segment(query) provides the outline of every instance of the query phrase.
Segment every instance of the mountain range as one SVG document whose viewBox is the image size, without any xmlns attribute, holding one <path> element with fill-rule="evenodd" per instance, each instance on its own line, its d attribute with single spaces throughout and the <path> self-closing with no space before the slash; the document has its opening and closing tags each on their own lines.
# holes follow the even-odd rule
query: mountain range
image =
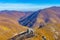
<svg viewBox="0 0 60 40">
<path fill-rule="evenodd" d="M 15 11 L 16 10 L 12 11 L 14 10 L 10 11 L 6 10 L 0 11 L 0 40 L 7 40 L 12 37 L 23 31 L 25 31 L 29 28 L 33 29 L 35 34 L 37 34 L 33 37 L 25 40 L 60 40 L 60 7 L 53 6 L 53 7 L 42 9 L 32 12 L 34 11 L 30 11 L 27 12 Z"/>
</svg>

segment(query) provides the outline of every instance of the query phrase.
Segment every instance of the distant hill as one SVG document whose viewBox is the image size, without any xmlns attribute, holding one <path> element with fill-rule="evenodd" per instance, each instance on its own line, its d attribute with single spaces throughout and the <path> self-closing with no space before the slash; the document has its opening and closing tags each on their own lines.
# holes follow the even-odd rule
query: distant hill
<svg viewBox="0 0 60 40">
<path fill-rule="evenodd" d="M 23 32 L 27 30 L 29 28 L 33 29 L 34 33 L 35 34 L 37 34 L 35 36 L 25 40 L 60 40 L 60 7 L 53 6 L 53 7 L 43 9 L 32 12 L 33 11 L 27 11 L 29 12 L 25 11 L 27 12 L 20 11 L 10 10 L 6 10 L 0 11 L 0 40 L 7 40 L 12 37 L 17 35 L 21 32 Z M 23 33 L 23 35 L 24 35 L 24 34 Z M 18 36 L 18 38 L 19 38 L 19 37 Z M 25 38 L 25 37 L 24 36 L 24 38 Z"/>
<path fill-rule="evenodd" d="M 38 15 L 40 11 L 37 11 L 30 14 L 30 15 L 24 18 L 24 17 L 20 19 L 22 20 L 19 20 L 19 23 L 24 26 L 32 27 L 36 21 Z"/>
<path fill-rule="evenodd" d="M 27 26 L 32 27 L 36 22 L 37 21 L 39 22 L 36 24 L 44 23 L 42 24 L 49 23 L 58 23 L 56 22 L 60 23 L 60 10 L 59 12 L 60 8 L 60 7 L 54 7 L 56 6 L 48 8 L 40 10 L 39 10 L 35 12 L 34 12 L 30 15 L 25 18 L 23 17 L 20 21 L 19 19 L 19 23 L 25 26 Z"/>
<path fill-rule="evenodd" d="M 7 40 L 19 33 L 27 30 L 27 27 L 25 27 L 19 24 L 18 22 L 19 18 L 24 17 L 22 16 L 27 16 L 30 12 L 26 15 L 24 12 L 17 11 L 13 11 L 3 10 L 5 11 L 0 11 L 0 40 Z"/>
<path fill-rule="evenodd" d="M 54 7 L 56 6 L 52 7 L 40 10 L 34 12 L 30 15 L 23 19 L 23 18 L 20 20 L 19 21 L 20 24 L 27 27 L 32 28 L 35 30 L 35 34 L 37 35 L 32 38 L 28 40 L 60 40 L 60 7 Z"/>
</svg>

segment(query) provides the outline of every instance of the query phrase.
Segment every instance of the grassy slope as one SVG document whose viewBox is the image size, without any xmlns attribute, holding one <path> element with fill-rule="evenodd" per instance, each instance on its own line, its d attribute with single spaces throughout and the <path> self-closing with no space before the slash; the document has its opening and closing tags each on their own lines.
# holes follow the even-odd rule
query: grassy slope
<svg viewBox="0 0 60 40">
<path fill-rule="evenodd" d="M 21 25 L 19 25 L 18 21 L 17 23 L 18 18 L 15 17 L 17 16 L 11 16 L 7 14 L 0 14 L 0 40 L 6 40 L 14 36 L 14 35 L 26 30 L 28 28 L 26 28 Z M 9 18 L 9 16 L 10 16 L 10 17 Z"/>
<path fill-rule="evenodd" d="M 60 17 L 57 15 L 60 15 L 60 11 L 58 9 L 56 12 L 54 8 L 54 10 L 50 9 L 46 9 L 41 12 L 40 13 L 37 19 L 37 21 L 34 26 L 36 28 L 34 28 L 36 36 L 35 36 L 32 38 L 27 40 L 42 40 L 42 36 L 45 36 L 46 38 L 46 40 L 60 40 Z M 40 26 L 40 23 L 44 24 L 45 25 L 41 28 L 37 28 Z M 49 20 L 46 24 L 45 20 L 47 17 Z"/>
<path fill-rule="evenodd" d="M 44 27 L 39 29 L 40 28 L 35 27 L 37 28 L 34 28 L 35 32 L 35 36 L 31 38 L 27 39 L 30 40 L 43 40 L 42 36 L 46 37 L 46 40 L 60 40 L 60 24 L 55 24 L 53 25 L 49 23 L 50 24 L 45 25 Z M 53 29 L 50 27 L 52 27 L 56 30 L 54 32 Z M 58 31 L 58 35 L 57 33 Z M 55 36 L 56 36 L 56 37 L 55 38 Z"/>
</svg>

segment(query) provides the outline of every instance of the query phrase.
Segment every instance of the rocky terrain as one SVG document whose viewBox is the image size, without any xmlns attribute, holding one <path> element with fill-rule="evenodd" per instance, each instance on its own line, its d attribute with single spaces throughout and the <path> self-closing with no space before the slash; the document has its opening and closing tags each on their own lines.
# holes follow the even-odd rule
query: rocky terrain
<svg viewBox="0 0 60 40">
<path fill-rule="evenodd" d="M 60 7 L 54 7 L 56 6 L 52 7 L 40 10 L 37 11 L 32 13 L 31 15 L 19 21 L 19 23 L 23 25 L 24 26 L 28 26 L 29 28 L 33 28 L 35 32 L 36 36 L 35 36 L 32 38 L 28 40 L 60 40 Z"/>
<path fill-rule="evenodd" d="M 7 11 L 6 9 L 5 11 L 0 11 L 0 40 L 60 40 L 60 7 L 55 7 L 55 6 L 54 7 L 46 8 L 45 9 L 38 10 L 34 12 Z M 22 31 L 23 33 L 21 33 Z M 32 35 L 34 35 L 33 37 Z M 27 29 L 28 29 L 28 30 Z M 27 30 L 27 31 L 26 31 Z"/>
</svg>

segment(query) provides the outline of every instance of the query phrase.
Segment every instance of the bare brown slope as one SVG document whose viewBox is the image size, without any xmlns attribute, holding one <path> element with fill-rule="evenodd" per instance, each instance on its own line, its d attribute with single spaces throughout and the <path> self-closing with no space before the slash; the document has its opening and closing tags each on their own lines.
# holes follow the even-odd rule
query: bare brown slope
<svg viewBox="0 0 60 40">
<path fill-rule="evenodd" d="M 36 36 L 38 37 L 34 37 L 32 40 L 36 38 L 36 40 L 42 40 L 43 38 L 42 37 L 43 35 L 46 39 L 47 40 L 60 40 L 60 7 L 50 7 L 52 8 L 43 9 L 43 10 L 39 12 L 39 14 L 37 18 L 37 20 L 34 26 L 36 31 Z M 40 37 L 40 38 L 39 39 L 39 37 Z"/>
<path fill-rule="evenodd" d="M 60 25 L 60 10 L 59 12 L 58 7 L 52 7 L 50 8 L 44 9 L 40 11 L 38 16 L 37 19 L 37 24 L 44 23 L 44 24 L 51 23 L 55 24 L 59 23 Z M 57 11 L 56 12 L 56 10 L 57 10 Z"/>
<path fill-rule="evenodd" d="M 19 33 L 27 30 L 27 29 L 28 28 L 24 27 L 18 23 L 18 19 L 26 15 L 24 14 L 26 13 L 14 11 L 15 12 L 9 12 L 3 11 L 5 12 L 0 12 L 0 40 L 7 40 L 12 37 Z"/>
</svg>

